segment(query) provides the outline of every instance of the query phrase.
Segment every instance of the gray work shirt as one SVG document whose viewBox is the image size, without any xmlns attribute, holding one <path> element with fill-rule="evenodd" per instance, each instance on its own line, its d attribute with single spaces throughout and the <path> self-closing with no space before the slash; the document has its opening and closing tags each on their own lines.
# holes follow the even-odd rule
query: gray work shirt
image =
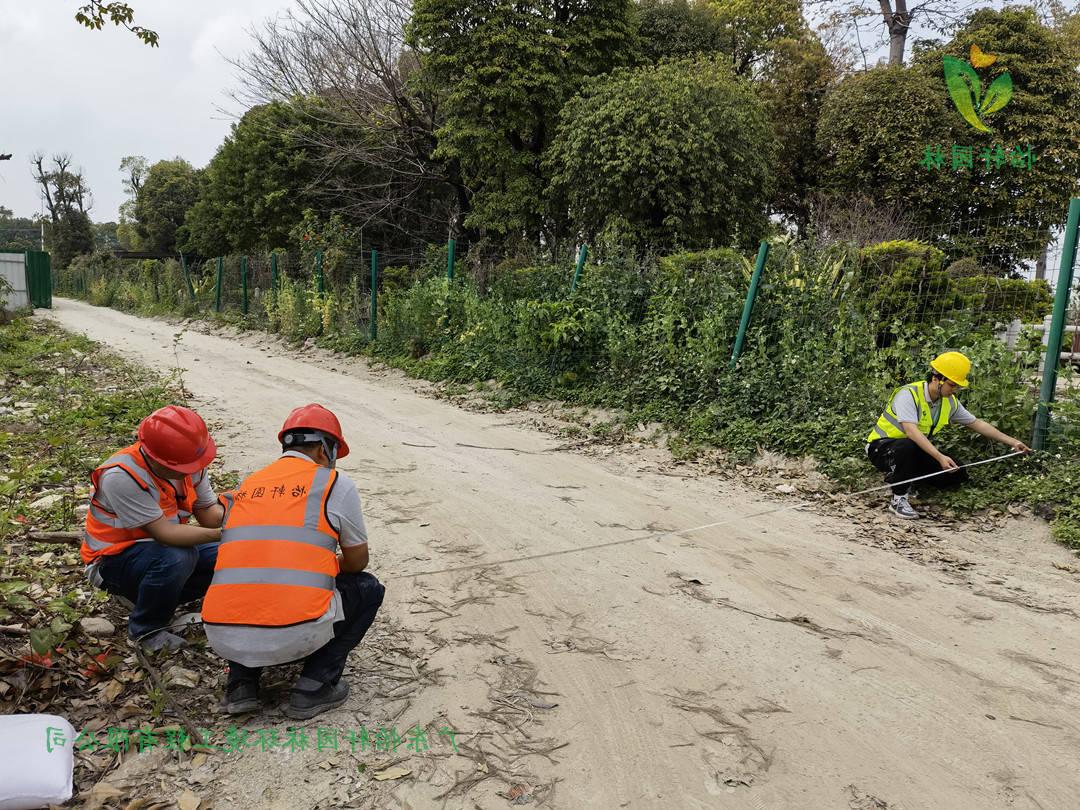
<svg viewBox="0 0 1080 810">
<path fill-rule="evenodd" d="M 265 627 L 246 625 L 206 624 L 204 629 L 211 647 L 222 658 L 250 667 L 272 666 L 304 658 L 319 649 L 333 638 L 333 625 L 344 618 L 340 593 L 335 589 L 327 610 L 321 617 L 304 623 L 282 627 Z M 354 482 L 341 471 L 327 500 L 326 515 L 329 523 L 339 534 L 339 545 L 343 548 L 355 547 L 368 543 L 360 497 Z M 281 455 L 309 460 L 306 455 L 298 451 L 287 451 Z"/>
<path fill-rule="evenodd" d="M 162 517 L 158 492 L 144 490 L 123 468 L 111 467 L 99 475 L 97 488 L 93 491 L 93 497 L 105 510 L 117 516 L 117 528 L 137 528 L 145 526 Z M 191 476 L 197 497 L 192 509 L 202 509 L 215 505 L 217 497 L 211 484 L 208 473 L 205 469 Z M 100 558 L 86 566 L 85 571 L 89 583 L 94 587 L 102 587 L 102 579 L 97 569 Z M 168 480 L 178 497 L 184 494 L 182 482 Z M 152 537 L 145 537 L 135 542 L 156 542 Z"/>
<path fill-rule="evenodd" d="M 917 406 L 911 392 L 905 388 L 897 392 L 891 404 L 898 421 L 919 424 L 919 414 Z M 976 417 L 971 413 L 956 399 L 956 406 L 949 414 L 949 424 L 964 425 L 969 425 L 976 421 Z M 927 402 L 930 403 L 932 423 L 936 424 L 941 408 L 941 399 L 931 402 L 927 383 L 923 382 L 923 394 Z"/>
<path fill-rule="evenodd" d="M 107 511 L 117 516 L 119 528 L 135 528 L 145 526 L 164 516 L 159 504 L 159 492 L 145 490 L 123 468 L 113 467 L 106 470 L 100 475 L 94 497 Z M 216 496 L 206 469 L 192 476 L 196 492 L 195 510 L 210 507 L 216 503 Z M 170 484 L 180 497 L 184 494 L 182 482 L 169 480 Z"/>
</svg>

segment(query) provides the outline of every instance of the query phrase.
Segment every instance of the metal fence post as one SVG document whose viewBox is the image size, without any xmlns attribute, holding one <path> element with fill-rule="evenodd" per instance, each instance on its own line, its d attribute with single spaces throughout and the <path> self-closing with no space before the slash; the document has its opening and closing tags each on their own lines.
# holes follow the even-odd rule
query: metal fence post
<svg viewBox="0 0 1080 810">
<path fill-rule="evenodd" d="M 1041 389 L 1032 438 L 1032 447 L 1036 450 L 1044 450 L 1050 421 L 1050 407 L 1055 397 L 1058 366 L 1060 362 L 1060 350 L 1072 285 L 1077 249 L 1078 232 L 1080 228 L 1080 198 L 1073 198 L 1070 203 L 1058 276 L 1056 281 L 1055 298 L 1051 324 L 1047 338 Z"/>
<path fill-rule="evenodd" d="M 194 290 L 185 256 L 181 252 L 180 256 L 183 275 L 184 277 L 189 300 L 193 303 L 195 302 L 195 295 Z"/>
<path fill-rule="evenodd" d="M 769 243 L 763 240 L 760 244 L 757 259 L 748 290 L 729 366 L 734 368 L 741 354 L 760 280 L 769 250 Z"/>
<path fill-rule="evenodd" d="M 447 278 L 453 281 L 454 275 L 455 247 L 455 240 L 452 238 L 448 238 Z"/>
<path fill-rule="evenodd" d="M 241 285 L 242 291 L 241 311 L 244 315 L 248 314 L 248 256 L 242 256 L 240 260 Z"/>
<path fill-rule="evenodd" d="M 316 254 L 316 267 L 317 291 L 321 296 L 325 290 L 325 285 L 323 267 L 323 253 L 320 249 Z"/>
<path fill-rule="evenodd" d="M 271 291 L 275 293 L 277 292 L 279 280 L 278 269 L 278 255 L 276 252 L 271 254 Z"/>
<path fill-rule="evenodd" d="M 377 251 L 374 247 L 371 251 L 371 265 L 370 318 L 370 341 L 373 342 L 377 339 L 377 307 L 378 285 L 378 274 Z"/>
<path fill-rule="evenodd" d="M 215 311 L 220 313 L 221 309 L 222 286 L 223 280 L 223 257 L 218 256 L 216 262 L 216 281 L 215 304 Z"/>
<path fill-rule="evenodd" d="M 588 252 L 587 246 L 583 244 L 580 248 L 576 262 L 575 272 L 572 281 L 571 292 L 574 292 L 585 263 Z"/>
</svg>

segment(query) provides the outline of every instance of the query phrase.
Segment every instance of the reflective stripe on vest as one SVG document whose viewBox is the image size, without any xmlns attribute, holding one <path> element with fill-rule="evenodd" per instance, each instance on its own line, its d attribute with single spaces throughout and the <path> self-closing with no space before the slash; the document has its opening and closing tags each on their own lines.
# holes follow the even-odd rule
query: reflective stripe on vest
<svg viewBox="0 0 1080 810">
<path fill-rule="evenodd" d="M 96 468 L 91 475 L 93 489 L 86 517 L 81 554 L 84 563 L 90 563 L 101 556 L 120 553 L 135 543 L 152 540 L 143 527 L 124 527 L 117 516 L 107 511 L 96 498 L 102 474 L 108 469 L 119 468 L 129 475 L 141 489 L 155 496 L 164 517 L 171 523 L 187 522 L 191 514 L 189 510 L 194 504 L 196 495 L 191 476 L 185 476 L 180 485 L 183 491 L 182 500 L 172 482 L 154 477 L 141 454 L 140 445 L 136 443 L 116 453 Z"/>
<path fill-rule="evenodd" d="M 285 456 L 244 480 L 236 490 L 219 497 L 226 511 L 214 577 L 203 601 L 203 619 L 206 623 L 262 626 L 266 627 L 292 625 L 321 618 L 330 606 L 338 567 L 337 556 L 338 534 L 325 518 L 326 501 L 337 479 L 337 473 L 307 459 Z"/>
<path fill-rule="evenodd" d="M 867 443 L 883 438 L 903 438 L 907 435 L 893 408 L 893 400 L 902 391 L 909 391 L 913 399 L 919 417 L 918 428 L 923 434 L 931 437 L 939 433 L 942 427 L 948 424 L 951 413 L 957 408 L 957 402 L 954 396 L 941 398 L 937 420 L 933 420 L 932 407 L 925 395 L 925 383 L 919 382 L 902 386 L 894 390 L 890 396 L 884 410 L 866 438 Z"/>
<path fill-rule="evenodd" d="M 228 568 L 215 573 L 214 585 L 244 584 L 253 585 L 291 585 L 323 589 L 329 591 L 333 591 L 335 579 L 333 576 L 288 568 Z"/>
</svg>

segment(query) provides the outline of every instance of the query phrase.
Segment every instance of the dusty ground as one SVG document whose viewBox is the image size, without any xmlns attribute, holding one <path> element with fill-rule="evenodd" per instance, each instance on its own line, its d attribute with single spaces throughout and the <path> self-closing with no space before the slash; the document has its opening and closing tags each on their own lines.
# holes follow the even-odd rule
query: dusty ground
<svg viewBox="0 0 1080 810">
<path fill-rule="evenodd" d="M 587 454 L 561 449 L 566 440 L 534 429 L 532 412 L 477 413 L 422 395 L 423 385 L 316 349 L 299 355 L 264 334 L 211 334 L 175 325 L 54 298 L 56 321 L 165 372 L 180 362 L 193 405 L 219 425 L 214 434 L 228 466 L 247 471 L 275 457 L 275 432 L 292 406 L 318 400 L 341 415 L 353 452 L 340 466 L 359 483 L 371 534 L 372 570 L 388 587 L 377 629 L 354 656 L 352 697 L 344 708 L 304 725 L 313 740 L 318 727 L 342 729 L 425 726 L 431 735 L 427 751 L 249 751 L 175 763 L 153 754 L 130 757 L 113 779 L 119 790 L 147 779 L 197 794 L 215 806 L 306 807 L 385 806 L 503 807 L 513 803 L 559 807 L 802 808 L 1072 808 L 1080 795 L 1075 753 L 1080 742 L 1080 648 L 1076 626 L 1080 589 L 1072 554 L 1050 542 L 1045 525 L 1025 518 L 957 531 L 929 524 L 887 529 L 861 504 L 822 512 L 790 510 L 743 520 L 775 503 L 741 484 L 672 467 L 631 448 Z M 280 710 L 269 705 L 245 727 L 286 729 Z M 713 528 L 578 552 L 584 546 L 716 524 Z M 428 572 L 548 553 L 569 553 L 447 573 Z M 376 782 L 371 773 L 393 766 L 411 770 L 405 777 Z M 439 728 L 455 730 L 456 753 Z M 226 728 L 227 717 L 209 717 L 206 724 Z"/>
</svg>

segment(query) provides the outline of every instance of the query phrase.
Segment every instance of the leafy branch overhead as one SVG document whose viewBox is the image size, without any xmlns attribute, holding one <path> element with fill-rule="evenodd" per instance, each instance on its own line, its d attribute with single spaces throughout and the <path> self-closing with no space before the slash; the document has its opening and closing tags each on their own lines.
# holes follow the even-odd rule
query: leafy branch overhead
<svg viewBox="0 0 1080 810">
<path fill-rule="evenodd" d="M 131 32 L 144 43 L 152 47 L 157 47 L 159 43 L 159 37 L 156 32 L 145 27 L 134 25 L 134 11 L 128 4 L 119 2 L 101 2 L 101 0 L 93 0 L 77 10 L 75 17 L 76 21 L 92 30 L 101 30 L 106 22 L 111 22 L 115 25 L 124 27 Z"/>
</svg>

